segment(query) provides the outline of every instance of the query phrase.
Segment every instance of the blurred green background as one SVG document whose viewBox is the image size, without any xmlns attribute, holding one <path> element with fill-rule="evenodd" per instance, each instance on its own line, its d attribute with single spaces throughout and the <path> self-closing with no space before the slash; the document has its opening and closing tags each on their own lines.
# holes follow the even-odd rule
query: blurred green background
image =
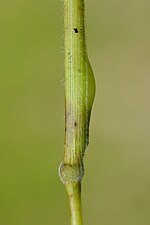
<svg viewBox="0 0 150 225">
<path fill-rule="evenodd" d="M 64 77 L 63 34 L 63 2 L 59 1 L 45 0 L 41 1 L 37 0 L 8 0 L 0 2 L 0 225 L 50 225 L 69 224 L 68 204 L 65 190 L 58 177 L 57 172 L 58 165 L 63 160 L 64 118 L 64 88 L 61 81 Z M 150 225 L 150 219 L 150 102 L 150 0 L 91 0 L 87 0 L 87 31 L 88 51 L 95 74 L 97 85 L 97 90 L 92 117 L 90 133 L 90 145 L 85 160 L 86 173 L 83 183 L 83 202 L 84 224 L 89 225 Z"/>
</svg>

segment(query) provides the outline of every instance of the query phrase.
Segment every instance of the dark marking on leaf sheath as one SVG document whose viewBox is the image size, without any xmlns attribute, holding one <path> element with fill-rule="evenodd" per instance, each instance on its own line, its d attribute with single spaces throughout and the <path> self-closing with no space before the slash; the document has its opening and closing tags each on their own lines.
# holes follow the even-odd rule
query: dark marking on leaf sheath
<svg viewBox="0 0 150 225">
<path fill-rule="evenodd" d="M 77 122 L 74 122 L 74 126 L 77 127 Z"/>
<path fill-rule="evenodd" d="M 76 28 L 74 28 L 75 33 L 78 33 L 78 29 Z"/>
<path fill-rule="evenodd" d="M 70 198 L 73 198 L 73 194 L 70 194 Z"/>
</svg>

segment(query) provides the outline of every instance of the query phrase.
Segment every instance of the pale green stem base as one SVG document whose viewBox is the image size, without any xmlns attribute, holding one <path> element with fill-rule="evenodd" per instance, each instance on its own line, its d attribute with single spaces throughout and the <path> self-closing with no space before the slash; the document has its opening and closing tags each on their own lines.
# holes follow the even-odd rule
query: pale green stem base
<svg viewBox="0 0 150 225">
<path fill-rule="evenodd" d="M 77 183 L 73 183 L 67 184 L 65 185 L 67 190 L 68 198 L 69 196 L 70 208 L 70 213 L 71 221 L 71 225 L 83 225 L 82 218 L 82 214 L 81 197 L 81 183 L 79 182 Z"/>
</svg>

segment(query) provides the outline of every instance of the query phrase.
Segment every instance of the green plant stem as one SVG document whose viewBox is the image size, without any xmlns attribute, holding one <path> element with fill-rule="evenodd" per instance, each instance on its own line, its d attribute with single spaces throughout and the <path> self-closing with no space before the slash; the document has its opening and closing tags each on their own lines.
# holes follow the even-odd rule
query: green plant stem
<svg viewBox="0 0 150 225">
<path fill-rule="evenodd" d="M 59 174 L 62 181 L 66 187 L 69 198 L 70 205 L 71 221 L 71 225 L 82 225 L 81 195 L 81 184 L 84 173 L 83 160 L 85 152 L 89 142 L 89 125 L 92 106 L 95 94 L 95 82 L 92 69 L 89 62 L 87 55 L 85 38 L 84 13 L 84 0 L 64 0 L 64 30 L 65 52 L 65 132 L 64 155 L 64 160 L 61 164 L 59 170 Z"/>
<path fill-rule="evenodd" d="M 72 164 L 77 163 L 83 157 L 83 153 L 85 148 L 86 141 L 85 136 L 86 129 L 84 129 L 86 122 L 85 117 L 86 119 L 86 108 L 85 104 L 86 94 L 86 52 L 85 39 L 84 16 L 84 0 L 64 0 L 64 13 L 65 35 L 65 91 L 66 99 L 65 97 L 66 102 L 66 133 L 65 156 L 64 162 L 68 164 Z M 67 132 L 68 130 L 71 132 Z"/>
<path fill-rule="evenodd" d="M 70 211 L 71 225 L 80 225 L 84 224 L 82 222 L 82 215 L 81 198 L 81 183 L 78 183 L 74 184 L 70 184 L 66 185 L 67 192 L 69 197 L 70 205 Z"/>
</svg>

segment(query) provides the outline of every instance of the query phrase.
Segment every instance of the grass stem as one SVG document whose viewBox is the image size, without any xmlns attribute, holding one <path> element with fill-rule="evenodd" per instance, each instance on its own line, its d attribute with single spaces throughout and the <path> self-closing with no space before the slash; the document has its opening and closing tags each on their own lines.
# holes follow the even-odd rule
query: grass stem
<svg viewBox="0 0 150 225">
<path fill-rule="evenodd" d="M 94 100 L 95 92 L 95 82 L 93 72 L 91 67 L 87 56 L 85 36 L 85 29 L 84 4 L 84 0 L 64 0 L 64 31 L 65 53 L 65 129 L 64 160 L 61 164 L 59 170 L 59 174 L 62 181 L 66 187 L 70 203 L 71 225 L 82 225 L 81 193 L 81 184 L 84 173 L 83 158 L 89 142 L 89 125 L 92 106 Z"/>
</svg>

